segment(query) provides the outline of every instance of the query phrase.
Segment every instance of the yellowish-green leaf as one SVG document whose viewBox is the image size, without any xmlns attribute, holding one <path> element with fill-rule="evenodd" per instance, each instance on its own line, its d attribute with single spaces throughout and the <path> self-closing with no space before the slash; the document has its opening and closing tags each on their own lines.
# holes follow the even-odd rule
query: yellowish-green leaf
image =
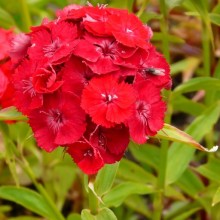
<svg viewBox="0 0 220 220">
<path fill-rule="evenodd" d="M 203 90 L 208 90 L 213 89 L 211 90 L 219 91 L 220 89 L 220 80 L 215 78 L 205 77 L 198 77 L 196 78 L 190 79 L 190 80 L 180 85 L 175 88 L 172 94 L 176 96 L 177 95 L 182 94 L 180 93 L 185 93 L 194 91 Z"/>
<path fill-rule="evenodd" d="M 0 7 L 0 27 L 9 28 L 15 27 L 15 22 L 13 18 L 7 11 Z"/>
<path fill-rule="evenodd" d="M 169 149 L 168 154 L 166 174 L 166 184 L 170 184 L 176 181 L 183 174 L 187 167 L 190 161 L 193 157 L 195 150 L 195 148 L 191 148 L 186 145 L 187 144 L 182 143 L 174 142 Z M 217 121 L 218 121 L 220 113 L 220 102 L 217 102 L 210 106 L 199 116 L 189 125 L 185 132 L 191 135 L 196 141 L 200 141 L 212 128 Z"/>
<path fill-rule="evenodd" d="M 97 194 L 97 195 L 101 196 L 109 191 L 112 186 L 113 183 L 118 169 L 119 163 L 114 163 L 116 164 L 104 165 L 106 166 L 99 171 L 95 181 L 94 188 L 95 186 L 95 191 Z"/>
<path fill-rule="evenodd" d="M 26 120 L 26 117 L 21 114 L 21 113 L 17 111 L 15 107 L 7 107 L 9 108 L 5 108 L 1 110 L 0 111 L 0 121 L 3 120 Z"/>
<path fill-rule="evenodd" d="M 209 16 L 212 23 L 217 25 L 220 26 L 220 14 L 214 13 L 209 13 Z"/>
<path fill-rule="evenodd" d="M 184 0 L 167 0 L 165 1 L 168 8 L 171 9 L 177 6 L 180 6 Z"/>
<path fill-rule="evenodd" d="M 215 182 L 220 183 L 219 173 L 220 165 L 220 160 L 215 158 L 210 158 L 208 162 L 209 163 L 207 163 L 196 168 L 193 168 L 202 175 L 206 177 L 210 180 L 217 181 Z"/>
<path fill-rule="evenodd" d="M 110 206 L 114 206 L 116 207 L 122 204 L 123 201 L 129 196 L 135 194 L 144 195 L 153 193 L 155 190 L 152 186 L 145 184 L 136 183 L 132 182 L 125 182 L 116 186 L 110 190 L 108 194 L 107 194 L 103 197 L 103 201 L 108 207 Z"/>
<path fill-rule="evenodd" d="M 183 95 L 179 95 L 178 98 L 173 98 L 170 103 L 171 103 L 174 110 L 176 111 L 180 111 L 186 113 L 190 115 L 197 116 L 201 114 L 205 109 L 205 105 L 201 103 L 199 103 L 187 98 Z"/>
<path fill-rule="evenodd" d="M 41 195 L 34 191 L 23 187 L 7 186 L 4 186 L 0 187 L 0 198 L 2 198 L 16 203 L 21 205 L 35 213 L 36 213 L 42 216 L 46 217 L 50 219 L 57 219 L 53 217 L 55 215 L 51 210 L 44 199 Z"/>
<path fill-rule="evenodd" d="M 116 216 L 114 214 L 110 209 L 106 208 L 102 208 L 96 215 L 91 214 L 90 210 L 86 209 L 82 210 L 81 215 L 82 220 L 117 220 Z"/>
<path fill-rule="evenodd" d="M 203 151 L 209 152 L 213 152 L 217 150 L 218 148 L 219 147 L 215 146 L 211 149 L 207 149 L 205 148 L 191 137 L 191 136 L 175 127 L 168 124 L 164 124 L 164 125 L 163 129 L 159 131 L 155 137 L 168 140 L 184 143 L 188 144 L 188 145 L 200 150 Z"/>
<path fill-rule="evenodd" d="M 213 198 L 212 202 L 212 206 L 214 206 L 220 202 L 220 187 L 219 187 L 216 192 Z"/>
</svg>

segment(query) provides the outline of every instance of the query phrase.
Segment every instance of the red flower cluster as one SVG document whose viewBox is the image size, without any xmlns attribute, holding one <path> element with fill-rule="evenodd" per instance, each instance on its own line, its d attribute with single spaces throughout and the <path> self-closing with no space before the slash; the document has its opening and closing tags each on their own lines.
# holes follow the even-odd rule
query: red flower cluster
<svg viewBox="0 0 220 220">
<path fill-rule="evenodd" d="M 130 138 L 138 144 L 146 143 L 148 136 L 154 136 L 163 126 L 163 120 L 166 107 L 160 96 L 163 88 L 168 89 L 172 86 L 169 71 L 169 66 L 163 56 L 156 51 L 149 41 L 152 35 L 151 29 L 145 25 L 134 15 L 123 10 L 108 8 L 102 5 L 97 7 L 89 6 L 84 7 L 75 5 L 70 5 L 57 13 L 57 19 L 53 21 L 44 20 L 41 26 L 33 27 L 31 33 L 18 35 L 13 41 L 12 58 L 16 67 L 14 78 L 15 94 L 16 100 L 15 104 L 20 111 L 28 116 L 30 125 L 39 146 L 49 152 L 60 146 L 67 147 L 67 151 L 72 157 L 76 164 L 87 174 L 94 174 L 106 163 L 111 164 L 121 159 L 128 145 Z"/>
<path fill-rule="evenodd" d="M 8 107 L 13 105 L 12 99 L 13 95 L 13 87 L 11 83 L 12 72 L 11 65 L 11 61 L 9 57 L 10 43 L 11 40 L 13 36 L 13 32 L 10 30 L 5 30 L 1 28 L 0 29 L 0 109 L 3 108 Z"/>
</svg>

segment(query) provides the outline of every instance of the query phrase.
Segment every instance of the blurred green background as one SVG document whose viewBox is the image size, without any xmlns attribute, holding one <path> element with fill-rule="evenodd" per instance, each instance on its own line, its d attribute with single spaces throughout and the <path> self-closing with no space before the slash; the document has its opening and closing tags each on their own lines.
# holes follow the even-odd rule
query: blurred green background
<svg viewBox="0 0 220 220">
<path fill-rule="evenodd" d="M 171 124 L 185 131 L 204 146 L 210 148 L 215 145 L 220 145 L 220 27 L 220 0 L 214 0 L 99 0 L 92 0 L 91 5 L 106 4 L 110 7 L 124 8 L 135 14 L 152 28 L 154 34 L 152 40 L 157 49 L 164 54 L 171 66 L 171 73 L 173 80 L 173 87 L 171 92 L 164 92 L 165 99 L 168 103 L 166 122 Z M 155 138 L 150 140 L 147 144 L 140 146 L 131 143 L 125 156 L 120 163 L 110 167 L 104 167 L 105 171 L 96 177 L 95 189 L 100 197 L 104 202 L 103 206 L 111 208 L 119 220 L 142 220 L 146 219 L 185 220 L 220 220 L 220 153 L 204 153 L 181 143 L 162 141 Z M 68 220 L 81 219 L 80 214 L 83 209 L 88 208 L 88 195 L 86 191 L 86 178 L 63 151 L 59 149 L 49 154 L 38 148 L 32 136 L 31 130 L 26 123 L 5 124 L 4 120 L 13 118 L 17 114 L 0 111 L 0 220 L 23 220 L 62 219 L 61 214 Z M 62 8 L 69 4 L 78 4 L 85 5 L 88 1 L 80 0 L 0 0 L 0 27 L 12 29 L 16 32 L 28 32 L 31 26 L 39 25 L 44 17 L 54 19 L 56 9 Z M 83 219 L 91 219 L 84 213 Z M 106 218 L 102 216 L 100 219 L 106 220 L 115 218 Z M 106 189 L 101 185 L 107 183 Z"/>
</svg>

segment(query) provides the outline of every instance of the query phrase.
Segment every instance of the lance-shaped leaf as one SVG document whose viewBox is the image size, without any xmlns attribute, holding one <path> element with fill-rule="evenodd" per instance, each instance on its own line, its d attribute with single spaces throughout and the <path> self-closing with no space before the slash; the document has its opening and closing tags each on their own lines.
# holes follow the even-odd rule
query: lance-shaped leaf
<svg viewBox="0 0 220 220">
<path fill-rule="evenodd" d="M 42 196 L 38 193 L 34 191 L 23 187 L 7 186 L 3 186 L 1 187 L 0 188 L 0 198 L 2 198 L 16 203 L 21 205 L 29 210 L 30 210 L 35 213 L 48 218 L 51 219 L 57 219 L 56 217 L 54 218 L 55 214 L 53 212 L 47 204 L 47 203 Z"/>
<path fill-rule="evenodd" d="M 113 206 L 117 207 L 120 206 L 127 197 L 134 194 L 145 195 L 153 193 L 156 191 L 153 187 L 152 185 L 143 184 L 141 183 L 129 182 L 125 182 L 120 184 L 119 184 L 113 188 L 112 188 L 108 194 L 104 195 L 103 200 L 106 206 L 111 207 L 109 206 Z"/>
<path fill-rule="evenodd" d="M 120 163 L 114 163 L 116 164 L 107 165 L 99 171 L 95 181 L 95 185 L 94 185 L 96 193 L 100 196 L 101 196 L 110 190 L 110 188 L 111 188 L 115 178 L 119 164 Z"/>
<path fill-rule="evenodd" d="M 81 216 L 82 220 L 117 220 L 116 216 L 114 214 L 110 209 L 106 208 L 102 208 L 96 215 L 92 215 L 90 211 L 91 210 L 85 209 L 83 209 L 81 213 Z"/>
<path fill-rule="evenodd" d="M 176 98 L 175 96 L 184 93 L 191 92 L 201 90 L 206 90 L 219 91 L 220 89 L 220 80 L 215 78 L 205 77 L 198 77 L 196 78 L 190 79 L 190 80 L 176 87 L 173 92 L 173 96 Z"/>
<path fill-rule="evenodd" d="M 15 107 L 7 107 L 9 108 L 5 108 L 1 110 L 0 111 L 0 121 L 5 120 L 24 120 L 27 118 L 21 114 L 21 113 L 17 111 Z"/>
<path fill-rule="evenodd" d="M 193 157 L 195 150 L 195 148 L 187 147 L 186 143 L 182 143 L 174 142 L 170 147 L 168 153 L 167 163 L 166 178 L 166 185 L 175 182 L 183 173 L 186 169 L 190 161 Z M 212 128 L 217 121 L 218 121 L 220 112 L 220 102 L 215 102 L 217 103 L 214 103 L 210 106 L 199 116 L 190 124 L 186 130 L 186 133 L 190 134 L 195 140 L 199 142 Z"/>
<path fill-rule="evenodd" d="M 214 206 L 220 202 L 220 187 L 219 187 L 214 195 L 212 202 L 212 206 Z"/>
<path fill-rule="evenodd" d="M 168 124 L 164 124 L 164 125 L 163 129 L 158 132 L 156 136 L 158 138 L 174 141 L 188 144 L 188 145 L 193 147 L 202 151 L 209 152 L 213 152 L 217 151 L 218 147 L 219 146 L 214 146 L 213 148 L 209 149 L 205 148 L 191 137 L 191 136 L 175 127 Z"/>
</svg>

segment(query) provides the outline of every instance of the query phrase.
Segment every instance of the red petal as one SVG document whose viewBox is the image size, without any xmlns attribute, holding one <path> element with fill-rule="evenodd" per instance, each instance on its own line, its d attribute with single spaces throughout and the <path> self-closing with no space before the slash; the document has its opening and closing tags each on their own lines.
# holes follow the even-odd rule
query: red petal
<svg viewBox="0 0 220 220">
<path fill-rule="evenodd" d="M 102 168 L 104 164 L 103 160 L 98 150 L 94 148 L 90 145 L 86 143 L 81 142 L 77 142 L 69 146 L 67 152 L 70 154 L 74 161 L 84 173 L 89 174 L 89 175 L 94 174 L 98 172 L 98 170 Z"/>
</svg>

